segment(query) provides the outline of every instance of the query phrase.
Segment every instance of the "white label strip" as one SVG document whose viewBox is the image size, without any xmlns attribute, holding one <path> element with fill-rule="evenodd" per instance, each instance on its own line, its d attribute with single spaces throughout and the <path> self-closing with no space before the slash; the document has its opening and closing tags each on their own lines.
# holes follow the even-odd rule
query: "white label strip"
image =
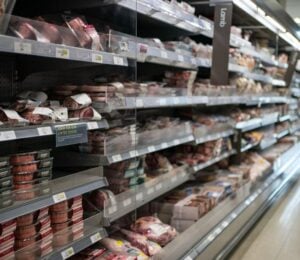
<svg viewBox="0 0 300 260">
<path fill-rule="evenodd" d="M 97 233 L 91 236 L 90 239 L 92 243 L 95 243 L 101 240 L 101 236 L 99 232 L 97 232 Z"/>
<path fill-rule="evenodd" d="M 168 144 L 166 143 L 162 143 L 161 145 L 162 149 L 164 149 L 168 148 Z"/>
<path fill-rule="evenodd" d="M 70 59 L 68 58 L 70 58 L 70 54 L 69 49 L 65 48 L 56 48 L 56 58 Z"/>
<path fill-rule="evenodd" d="M 14 42 L 14 51 L 18 53 L 27 54 L 31 54 L 32 52 L 32 47 L 31 43 L 18 42 Z"/>
<path fill-rule="evenodd" d="M 143 193 L 139 193 L 137 194 L 136 195 L 136 200 L 138 201 L 142 201 L 143 199 Z"/>
<path fill-rule="evenodd" d="M 52 135 L 53 133 L 52 128 L 50 127 L 41 127 L 37 128 L 37 129 L 39 136 L 41 136 Z"/>
<path fill-rule="evenodd" d="M 73 248 L 74 247 L 71 247 L 61 252 L 61 255 L 63 259 L 65 259 L 69 258 L 75 254 L 75 252 Z"/>
<path fill-rule="evenodd" d="M 184 62 L 184 57 L 182 55 L 178 55 L 178 59 L 180 62 Z"/>
<path fill-rule="evenodd" d="M 123 66 L 124 64 L 123 58 L 116 56 L 114 56 L 113 59 L 114 64 L 117 65 Z"/>
<path fill-rule="evenodd" d="M 168 59 L 168 55 L 167 52 L 163 51 L 161 51 L 161 57 L 167 59 Z"/>
<path fill-rule="evenodd" d="M 134 157 L 138 156 L 138 153 L 135 149 L 134 151 L 130 151 L 130 153 L 129 151 L 130 157 Z"/>
<path fill-rule="evenodd" d="M 108 214 L 110 215 L 116 212 L 117 211 L 117 207 L 114 205 L 115 206 L 110 206 L 112 207 L 108 208 Z"/>
<path fill-rule="evenodd" d="M 148 148 L 148 152 L 150 152 L 150 153 L 155 151 L 156 150 L 154 146 L 149 146 Z"/>
<path fill-rule="evenodd" d="M 181 142 L 177 139 L 176 139 L 173 141 L 174 145 L 179 145 L 180 143 Z"/>
<path fill-rule="evenodd" d="M 152 194 L 154 192 L 154 188 L 152 187 L 148 189 L 147 192 L 148 195 Z"/>
<path fill-rule="evenodd" d="M 67 198 L 65 192 L 60 192 L 62 193 L 59 193 L 55 195 L 53 195 L 53 199 L 54 203 L 57 203 L 67 200 Z"/>
<path fill-rule="evenodd" d="M 119 153 L 118 155 L 113 155 L 112 157 L 112 161 L 115 162 L 122 161 L 122 157 Z"/>
<path fill-rule="evenodd" d="M 136 99 L 136 105 L 139 109 L 140 108 L 144 106 L 144 103 L 142 99 Z"/>
<path fill-rule="evenodd" d="M 180 99 L 177 97 L 176 96 L 173 100 L 174 104 L 176 105 L 180 103 Z"/>
<path fill-rule="evenodd" d="M 14 131 L 3 131 L 5 132 L 0 132 L 0 141 L 13 140 L 17 139 L 16 138 L 16 135 Z"/>
<path fill-rule="evenodd" d="M 162 98 L 160 99 L 159 100 L 159 104 L 162 106 L 166 105 L 167 103 L 166 99 Z"/>
</svg>

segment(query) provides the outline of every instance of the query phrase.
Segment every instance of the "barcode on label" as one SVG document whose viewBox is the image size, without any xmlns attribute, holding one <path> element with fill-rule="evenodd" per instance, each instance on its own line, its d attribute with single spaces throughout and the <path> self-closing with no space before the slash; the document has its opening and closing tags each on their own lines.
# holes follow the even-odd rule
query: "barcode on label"
<svg viewBox="0 0 300 260">
<path fill-rule="evenodd" d="M 154 146 L 150 146 L 149 145 L 148 150 L 150 153 L 155 151 L 156 150 Z"/>
<path fill-rule="evenodd" d="M 63 48 L 56 48 L 56 57 L 58 58 L 69 59 L 70 55 L 69 49 Z"/>
<path fill-rule="evenodd" d="M 75 254 L 75 252 L 73 248 L 74 247 L 71 247 L 61 252 L 61 255 L 63 259 L 65 259 L 69 258 Z"/>
<path fill-rule="evenodd" d="M 32 47 L 31 43 L 15 42 L 14 43 L 14 51 L 18 53 L 27 54 L 31 54 L 32 52 Z"/>
<path fill-rule="evenodd" d="M 114 56 L 113 59 L 114 64 L 116 65 L 120 65 L 120 66 L 124 65 L 124 63 L 123 58 L 116 56 Z"/>
<path fill-rule="evenodd" d="M 52 135 L 53 133 L 53 132 L 51 127 L 41 127 L 37 128 L 37 129 L 39 136 Z"/>
<path fill-rule="evenodd" d="M 103 56 L 99 54 L 93 53 L 92 54 L 92 62 L 99 63 L 103 63 Z"/>
<path fill-rule="evenodd" d="M 99 232 L 97 232 L 97 233 L 91 236 L 90 239 L 92 243 L 94 243 L 98 242 L 101 238 L 101 236 Z"/>
<path fill-rule="evenodd" d="M 16 139 L 16 135 L 14 131 L 3 131 L 5 132 L 0 132 L 0 141 L 10 140 L 14 140 Z"/>
<path fill-rule="evenodd" d="M 163 51 L 161 51 L 161 57 L 167 59 L 168 57 L 168 56 L 167 52 Z"/>
<path fill-rule="evenodd" d="M 129 198 L 123 201 L 124 208 L 125 207 L 129 206 L 132 202 L 133 201 Z"/>
<path fill-rule="evenodd" d="M 53 195 L 53 200 L 56 204 L 57 203 L 61 202 L 67 199 L 65 192 L 60 192 L 62 193 L 59 193 L 55 195 Z"/>
<path fill-rule="evenodd" d="M 136 194 L 136 200 L 139 201 L 143 200 L 143 193 L 140 193 Z"/>
<path fill-rule="evenodd" d="M 122 157 L 119 153 L 118 155 L 114 155 L 112 156 L 112 160 L 113 162 L 117 162 L 122 160 Z"/>
<path fill-rule="evenodd" d="M 88 129 L 90 130 L 99 128 L 98 127 L 98 123 L 96 122 L 88 122 Z"/>
</svg>

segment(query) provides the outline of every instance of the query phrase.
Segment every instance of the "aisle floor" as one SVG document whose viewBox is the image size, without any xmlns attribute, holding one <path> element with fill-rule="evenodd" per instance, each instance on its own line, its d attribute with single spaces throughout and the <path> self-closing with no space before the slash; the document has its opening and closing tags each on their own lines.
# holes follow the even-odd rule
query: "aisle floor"
<svg viewBox="0 0 300 260">
<path fill-rule="evenodd" d="M 233 260 L 299 260 L 300 258 L 300 181 L 299 181 L 282 200 L 276 205 L 272 207 L 252 230 L 228 259 Z"/>
</svg>

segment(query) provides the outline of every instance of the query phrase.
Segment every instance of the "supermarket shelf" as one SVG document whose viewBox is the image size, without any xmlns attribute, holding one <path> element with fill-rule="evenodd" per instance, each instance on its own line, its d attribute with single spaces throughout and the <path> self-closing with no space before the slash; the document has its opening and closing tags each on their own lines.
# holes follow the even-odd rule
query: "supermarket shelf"
<svg viewBox="0 0 300 260">
<path fill-rule="evenodd" d="M 70 61 L 79 61 L 93 63 L 109 65 L 128 66 L 127 58 L 119 56 L 119 55 L 106 52 L 95 51 L 87 49 L 68 46 L 50 43 L 46 43 L 30 40 L 25 40 L 9 36 L 0 35 L 0 52 L 29 55 L 37 56 L 42 57 L 62 59 Z"/>
<path fill-rule="evenodd" d="M 141 206 L 155 199 L 182 184 L 186 182 L 190 179 L 190 175 L 186 170 L 186 166 L 182 166 L 169 172 L 170 173 L 163 174 L 158 177 L 146 182 L 120 194 L 115 196 L 115 203 L 106 209 L 104 216 L 110 222 L 114 221 Z"/>
<path fill-rule="evenodd" d="M 276 79 L 272 79 L 272 85 L 275 86 L 282 87 L 286 87 L 286 82 L 284 80 Z"/>
<path fill-rule="evenodd" d="M 168 173 L 164 174 L 145 183 L 140 185 L 120 194 L 115 196 L 115 203 L 109 206 L 105 211 L 105 218 L 111 222 L 116 220 L 121 217 L 127 214 L 137 208 L 155 199 L 173 189 L 186 182 L 190 179 L 192 175 L 200 170 L 210 166 L 236 153 L 234 150 L 233 151 L 225 153 L 213 159 L 206 162 L 193 167 L 182 166 Z"/>
<path fill-rule="evenodd" d="M 107 0 L 104 5 L 116 5 L 130 10 L 131 11 L 139 13 L 151 18 L 189 32 L 194 33 L 200 33 L 212 30 L 211 23 L 206 19 L 202 19 L 183 11 L 176 8 L 170 4 L 162 1 L 153 1 L 145 0 L 141 1 L 125 0 Z M 210 34 L 210 32 L 207 33 Z"/>
<path fill-rule="evenodd" d="M 297 158 L 300 153 L 299 151 L 300 145 L 297 144 L 284 154 L 275 162 L 273 174 L 262 183 L 256 183 L 254 186 L 248 183 L 239 189 L 236 193 L 234 197 L 229 197 L 219 204 L 218 206 L 208 213 L 166 246 L 159 254 L 154 257 L 155 260 L 170 259 L 184 259 L 188 260 L 193 259 L 209 259 L 216 258 L 218 254 L 236 235 L 239 230 L 250 221 L 252 217 L 258 211 L 265 202 L 280 191 L 291 179 L 300 167 L 297 163 Z"/>
<path fill-rule="evenodd" d="M 42 195 L 31 200 L 17 201 L 12 205 L 4 208 L 0 208 L 0 223 L 17 217 L 40 209 L 54 204 L 61 201 L 72 198 L 96 189 L 107 186 L 107 180 L 101 176 L 102 169 L 99 167 L 97 167 L 66 176 L 49 181 L 49 184 L 42 184 L 41 189 Z"/>
<path fill-rule="evenodd" d="M 212 165 L 229 157 L 232 155 L 236 154 L 236 152 L 237 151 L 233 150 L 229 152 L 227 152 L 219 156 L 215 157 L 215 158 L 204 163 L 203 163 L 190 167 L 190 172 L 193 173 L 197 173 L 199 171 Z"/>
<path fill-rule="evenodd" d="M 190 106 L 197 105 L 210 106 L 214 106 L 232 104 L 243 104 L 250 105 L 261 104 L 284 103 L 288 103 L 288 98 L 284 97 L 276 96 L 267 96 L 263 97 L 255 96 L 195 96 L 171 96 L 155 97 L 150 96 L 146 97 L 126 97 L 121 100 L 114 99 L 110 99 L 107 103 L 101 102 L 94 102 L 93 107 L 100 112 L 109 112 L 113 110 L 141 109 L 146 108 L 173 107 Z"/>
<path fill-rule="evenodd" d="M 291 132 L 288 130 L 289 129 L 285 130 L 277 134 L 276 133 L 276 138 L 279 139 L 280 139 L 289 134 Z"/>
<path fill-rule="evenodd" d="M 102 217 L 100 213 L 94 216 L 84 220 L 84 228 L 82 234 L 80 238 L 73 241 L 62 247 L 58 248 L 54 248 L 53 252 L 41 258 L 43 259 L 52 260 L 63 260 L 67 259 L 99 241 L 104 238 L 107 237 L 107 233 L 105 229 L 101 225 L 101 219 Z M 72 231 L 69 232 L 72 234 Z"/>
<path fill-rule="evenodd" d="M 263 150 L 268 148 L 272 146 L 277 143 L 277 138 L 274 137 L 270 139 L 263 139 L 260 143 L 258 147 L 259 150 Z"/>
<path fill-rule="evenodd" d="M 247 55 L 253 56 L 253 57 L 258 59 L 262 61 L 264 64 L 274 66 L 285 69 L 287 69 L 288 65 L 288 64 L 281 63 L 277 61 L 274 61 L 271 56 L 268 55 L 258 51 L 250 47 L 241 47 L 238 51 Z"/>
<path fill-rule="evenodd" d="M 249 131 L 257 128 L 261 127 L 262 123 L 262 119 L 260 118 L 255 118 L 247 121 L 239 122 L 238 122 L 235 127 L 237 129 L 242 131 L 243 132 Z"/>
<path fill-rule="evenodd" d="M 279 118 L 279 122 L 283 122 L 291 119 L 291 116 L 289 115 L 285 115 L 280 117 Z"/>
<path fill-rule="evenodd" d="M 7 128 L 0 128 L 0 142 L 11 141 L 20 139 L 31 138 L 43 137 L 47 136 L 56 135 L 56 127 L 75 126 L 73 127 L 79 126 L 86 125 L 88 131 L 89 130 L 104 129 L 108 129 L 109 127 L 108 122 L 105 120 L 100 120 L 102 121 L 78 122 L 60 123 L 48 125 L 30 126 L 25 127 Z"/>
<path fill-rule="evenodd" d="M 241 152 L 245 152 L 257 146 L 259 144 L 257 143 L 252 143 L 254 144 L 251 143 L 249 144 L 248 144 L 245 146 L 241 148 Z"/>
<path fill-rule="evenodd" d="M 202 135 L 198 134 L 195 132 L 194 131 L 195 140 L 195 144 L 199 144 L 215 140 L 226 137 L 228 137 L 234 134 L 234 130 L 233 129 L 229 129 L 229 130 L 222 131 L 214 133 Z"/>
</svg>

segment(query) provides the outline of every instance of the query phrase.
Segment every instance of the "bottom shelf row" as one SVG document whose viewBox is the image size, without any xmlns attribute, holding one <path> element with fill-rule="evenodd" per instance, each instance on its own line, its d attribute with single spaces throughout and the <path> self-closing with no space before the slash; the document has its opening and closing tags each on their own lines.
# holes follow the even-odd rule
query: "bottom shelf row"
<svg viewBox="0 0 300 260">
<path fill-rule="evenodd" d="M 287 172 L 292 167 L 295 172 L 295 163 L 298 154 L 299 144 L 294 145 L 290 138 L 282 139 L 279 144 L 260 153 L 247 153 L 243 155 L 242 163 L 238 165 L 231 164 L 228 158 L 233 152 L 227 152 L 200 166 L 188 167 L 184 165 L 147 182 L 136 186 L 129 190 L 116 195 L 105 189 L 98 190 L 66 200 L 1 224 L 0 258 L 7 259 L 13 258 L 20 259 L 66 259 L 71 257 L 75 259 L 147 259 L 151 256 L 155 259 L 179 259 L 186 255 L 192 259 L 198 251 L 206 247 L 218 237 L 242 211 L 241 205 L 244 205 L 244 209 L 257 199 L 283 172 Z M 134 215 L 130 214 L 137 208 Z"/>
</svg>

